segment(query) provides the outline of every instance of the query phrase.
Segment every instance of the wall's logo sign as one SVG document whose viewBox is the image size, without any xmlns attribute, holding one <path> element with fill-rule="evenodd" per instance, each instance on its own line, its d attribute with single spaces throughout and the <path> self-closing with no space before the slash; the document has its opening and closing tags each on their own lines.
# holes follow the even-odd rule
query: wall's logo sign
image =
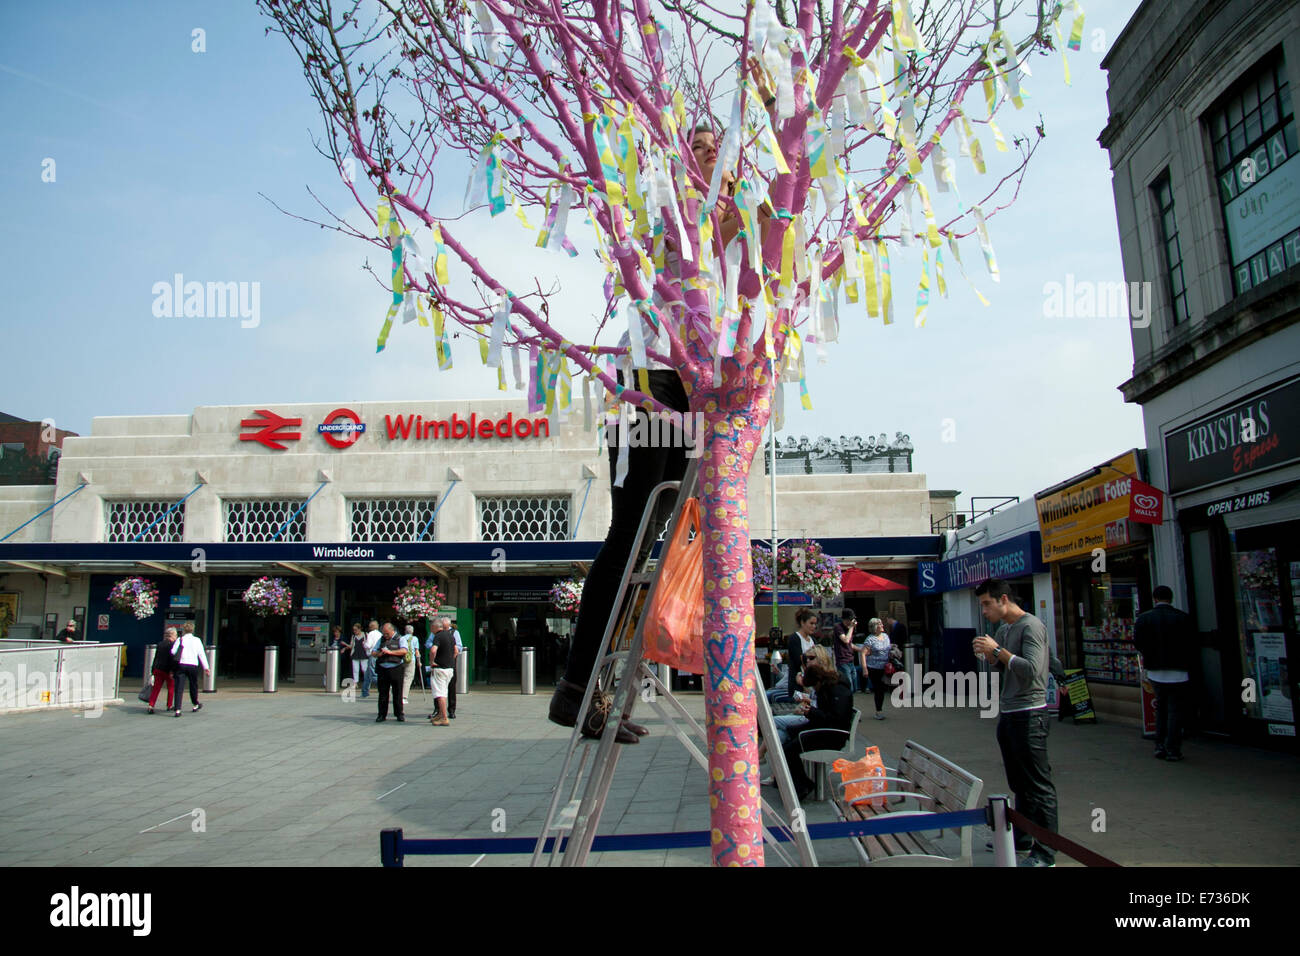
<svg viewBox="0 0 1300 956">
<path fill-rule="evenodd" d="M 328 414 L 321 425 L 317 425 L 317 430 L 328 444 L 334 448 L 345 449 L 353 445 L 367 429 L 358 414 L 347 408 L 339 408 Z"/>
<path fill-rule="evenodd" d="M 301 440 L 301 433 L 296 431 L 286 431 L 285 429 L 302 427 L 302 418 L 284 418 L 269 410 L 259 408 L 255 413 L 261 417 L 241 420 L 240 424 L 242 428 L 257 428 L 256 432 L 242 434 L 238 437 L 242 441 L 256 441 L 274 450 L 286 450 L 286 446 L 280 442 Z"/>
</svg>

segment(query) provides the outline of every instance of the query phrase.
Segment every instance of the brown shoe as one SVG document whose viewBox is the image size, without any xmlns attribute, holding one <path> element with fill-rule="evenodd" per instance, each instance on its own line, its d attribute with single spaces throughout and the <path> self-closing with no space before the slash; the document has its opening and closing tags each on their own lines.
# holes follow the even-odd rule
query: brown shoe
<svg viewBox="0 0 1300 956">
<path fill-rule="evenodd" d="M 450 723 L 448 719 L 444 717 L 440 718 L 434 718 L 431 723 L 435 726 L 449 726 Z"/>
<path fill-rule="evenodd" d="M 597 692 L 581 728 L 581 735 L 590 739 L 598 739 L 602 736 L 608 716 L 613 706 L 613 696 L 603 692 Z M 637 744 L 639 739 L 625 724 L 620 722 L 616 734 L 616 742 L 620 744 Z"/>
<path fill-rule="evenodd" d="M 625 718 L 622 722 L 622 726 L 637 736 L 642 737 L 646 736 L 650 733 L 649 729 L 630 720 Z"/>
</svg>

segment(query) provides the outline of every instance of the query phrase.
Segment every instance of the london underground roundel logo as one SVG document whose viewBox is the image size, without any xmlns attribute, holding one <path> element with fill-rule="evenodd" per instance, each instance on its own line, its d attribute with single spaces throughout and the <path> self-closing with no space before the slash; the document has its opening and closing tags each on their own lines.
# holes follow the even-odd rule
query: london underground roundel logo
<svg viewBox="0 0 1300 956">
<path fill-rule="evenodd" d="M 318 427 L 318 431 L 330 446 L 344 450 L 354 444 L 366 429 L 358 414 L 348 408 L 340 408 L 331 412 Z"/>
</svg>

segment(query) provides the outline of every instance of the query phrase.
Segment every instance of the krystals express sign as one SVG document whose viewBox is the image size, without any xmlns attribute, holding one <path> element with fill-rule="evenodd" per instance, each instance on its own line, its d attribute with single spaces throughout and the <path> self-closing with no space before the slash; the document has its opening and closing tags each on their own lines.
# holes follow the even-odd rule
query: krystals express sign
<svg viewBox="0 0 1300 956">
<path fill-rule="evenodd" d="M 1175 494 L 1260 472 L 1300 459 L 1300 378 L 1296 378 L 1243 402 L 1221 410 L 1167 436 L 1165 445 L 1170 494 Z"/>
</svg>

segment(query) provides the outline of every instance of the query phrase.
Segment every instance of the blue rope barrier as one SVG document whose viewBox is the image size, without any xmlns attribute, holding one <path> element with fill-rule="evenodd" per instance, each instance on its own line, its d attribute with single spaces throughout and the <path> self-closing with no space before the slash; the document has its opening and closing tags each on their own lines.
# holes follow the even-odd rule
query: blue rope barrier
<svg viewBox="0 0 1300 956">
<path fill-rule="evenodd" d="M 535 837 L 489 838 L 404 839 L 400 828 L 381 831 L 381 856 L 384 866 L 399 867 L 405 854 L 422 855 L 531 854 L 538 843 Z M 807 829 L 810 839 L 817 840 L 959 828 L 988 822 L 983 808 L 936 814 L 887 816 L 861 821 L 810 824 Z M 710 830 L 669 833 L 603 835 L 595 837 L 591 852 L 608 852 L 709 847 Z M 790 842 L 793 836 L 785 830 L 772 829 L 775 842 Z M 555 836 L 545 840 L 543 853 L 551 853 L 555 846 Z M 566 837 L 561 839 L 561 850 L 568 843 Z"/>
</svg>

